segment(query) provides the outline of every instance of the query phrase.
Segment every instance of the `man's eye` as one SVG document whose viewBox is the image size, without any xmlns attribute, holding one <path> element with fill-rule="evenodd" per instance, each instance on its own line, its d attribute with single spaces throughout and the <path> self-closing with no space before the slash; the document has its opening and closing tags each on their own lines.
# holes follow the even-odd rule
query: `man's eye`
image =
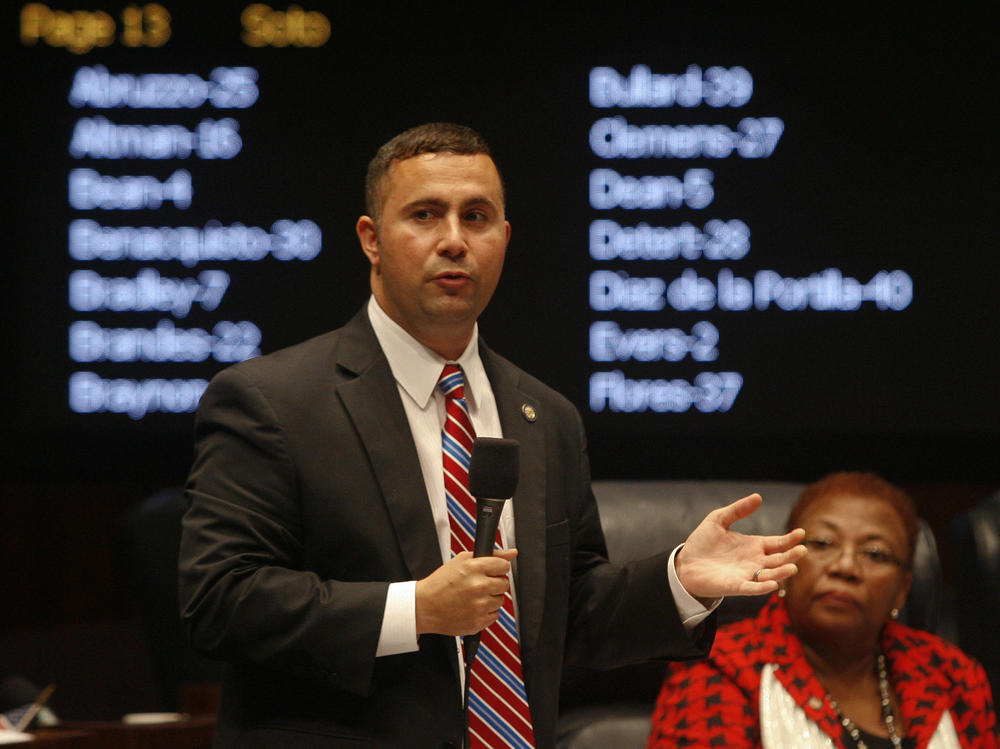
<svg viewBox="0 0 1000 749">
<path fill-rule="evenodd" d="M 475 221 L 486 221 L 487 217 L 485 213 L 481 211 L 471 211 L 466 216 L 466 220 Z"/>
<path fill-rule="evenodd" d="M 432 212 L 426 209 L 422 209 L 414 212 L 413 217 L 418 220 L 429 220 L 432 216 Z"/>
</svg>

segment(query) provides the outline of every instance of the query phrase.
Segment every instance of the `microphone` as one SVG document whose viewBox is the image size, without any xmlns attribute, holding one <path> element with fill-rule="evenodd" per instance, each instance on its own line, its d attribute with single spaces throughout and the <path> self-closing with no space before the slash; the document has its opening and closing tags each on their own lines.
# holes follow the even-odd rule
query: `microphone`
<svg viewBox="0 0 1000 749">
<path fill-rule="evenodd" d="M 504 504 L 515 492 L 519 477 L 519 444 L 516 440 L 496 438 L 478 437 L 474 441 L 470 459 L 469 478 L 470 493 L 476 498 L 477 515 L 473 557 L 492 556 L 500 517 Z M 480 635 L 476 634 L 464 637 L 467 665 L 472 663 L 479 645 Z"/>
<path fill-rule="evenodd" d="M 469 489 L 477 504 L 477 517 L 474 547 L 474 557 L 492 556 L 499 520 L 504 504 L 515 492 L 519 476 L 519 444 L 516 440 L 496 438 L 480 437 L 474 440 L 469 469 Z"/>
</svg>

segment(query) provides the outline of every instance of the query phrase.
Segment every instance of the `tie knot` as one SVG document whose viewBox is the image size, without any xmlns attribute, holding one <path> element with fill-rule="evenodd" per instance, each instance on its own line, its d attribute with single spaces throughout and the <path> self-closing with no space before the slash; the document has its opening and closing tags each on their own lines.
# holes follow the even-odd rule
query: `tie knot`
<svg viewBox="0 0 1000 749">
<path fill-rule="evenodd" d="M 447 399 L 464 399 L 464 374 L 459 366 L 452 364 L 446 364 L 443 370 L 438 385 Z"/>
</svg>

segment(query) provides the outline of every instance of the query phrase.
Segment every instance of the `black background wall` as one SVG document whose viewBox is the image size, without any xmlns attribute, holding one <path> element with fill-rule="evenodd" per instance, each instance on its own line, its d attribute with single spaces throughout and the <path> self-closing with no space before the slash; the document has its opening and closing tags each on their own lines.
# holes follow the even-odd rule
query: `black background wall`
<svg viewBox="0 0 1000 749">
<path fill-rule="evenodd" d="M 875 470 L 910 489 L 935 530 L 949 574 L 948 520 L 1000 487 L 997 370 L 996 149 L 991 148 L 996 77 L 989 26 L 972 12 L 770 6 L 632 4 L 586 12 L 574 7 L 519 10 L 503 7 L 302 4 L 330 22 L 329 38 L 320 46 L 249 46 L 244 38 L 257 21 L 240 16 L 250 3 L 165 3 L 171 35 L 159 47 L 156 5 L 49 3 L 49 23 L 74 10 L 105 11 L 117 26 L 107 45 L 71 52 L 51 28 L 36 41 L 16 6 L 3 11 L 8 172 L 2 306 L 5 468 L 2 483 L 0 670 L 59 685 L 55 705 L 74 717 L 112 717 L 159 703 L 121 533 L 124 515 L 153 492 L 183 483 L 191 453 L 191 413 L 151 412 L 138 420 L 107 406 L 93 414 L 73 411 L 72 374 L 86 371 L 107 382 L 206 379 L 227 363 L 219 352 L 200 361 L 119 361 L 74 350 L 72 325 L 83 322 L 108 330 L 152 330 L 160 323 L 212 332 L 220 321 L 250 321 L 260 330 L 263 353 L 337 326 L 367 298 L 366 266 L 353 234 L 365 165 L 378 145 L 407 126 L 436 119 L 468 123 L 488 136 L 504 173 L 513 235 L 503 282 L 480 327 L 492 346 L 566 393 L 584 413 L 596 477 L 807 479 L 844 467 Z M 594 308 L 595 272 L 672 282 L 689 270 L 721 287 L 720 270 L 754 281 L 760 270 L 802 280 L 831 268 L 866 285 L 880 273 L 904 272 L 913 292 L 898 310 L 867 300 L 857 310 L 783 309 L 778 301 L 734 311 L 718 300 L 700 310 L 669 302 L 659 312 Z M 322 234 L 322 251 L 312 259 L 199 262 L 82 259 L 69 237 L 75 221 L 110 227 L 244 225 L 270 229 L 279 220 L 310 221 Z M 257 99 L 246 107 L 76 107 L 69 101 L 82 67 L 117 74 L 191 74 L 208 81 L 216 68 L 254 69 Z M 779 118 L 782 134 L 769 156 L 601 158 L 591 144 L 591 128 L 608 117 L 637 126 L 722 125 L 736 133 L 743 119 Z M 600 107 L 589 96 L 590 71 L 603 65 L 626 79 L 637 64 L 660 76 L 742 68 L 753 77 L 753 96 L 740 106 Z M 193 131 L 205 120 L 235 119 L 242 148 L 232 158 L 112 159 L 69 152 L 82 120 L 120 125 L 177 126 Z M 700 255 L 657 260 L 597 259 L 590 250 L 592 221 L 704 229 L 712 219 L 745 223 L 750 245 L 723 261 Z M 204 269 L 226 274 L 229 285 L 217 309 L 196 302 L 189 311 L 72 308 L 72 273 L 133 280 L 150 267 L 162 278 L 197 278 Z M 633 381 L 697 383 L 704 372 L 738 372 L 743 384 L 726 410 L 682 402 L 671 412 L 628 412 L 594 396 L 592 376 L 617 370 Z M 683 176 L 690 168 L 712 171 L 710 206 L 638 210 L 595 207 L 587 189 L 600 168 L 628 176 Z M 129 210 L 73 206 L 68 186 L 77 168 L 110 176 L 191 174 L 192 202 Z M 594 361 L 591 324 L 611 320 L 622 329 L 670 331 L 674 343 L 706 321 L 718 332 L 715 358 Z M 124 45 L 121 35 L 137 17 L 138 47 Z"/>
</svg>

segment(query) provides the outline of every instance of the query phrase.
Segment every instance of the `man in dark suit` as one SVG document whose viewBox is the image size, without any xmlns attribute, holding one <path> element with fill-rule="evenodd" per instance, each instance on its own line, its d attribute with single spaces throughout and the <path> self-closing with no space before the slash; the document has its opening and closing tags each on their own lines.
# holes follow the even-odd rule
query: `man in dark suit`
<svg viewBox="0 0 1000 749">
<path fill-rule="evenodd" d="M 510 233 L 501 180 L 484 140 L 468 128 L 438 123 L 408 130 L 382 147 L 368 169 L 366 214 L 355 228 L 371 267 L 372 299 L 345 327 L 287 349 L 236 365 L 217 375 L 201 400 L 196 426 L 196 458 L 189 478 L 180 561 L 181 612 L 196 647 L 228 660 L 215 744 L 219 747 L 462 747 L 464 736 L 462 650 L 456 638 L 495 625 L 511 576 L 524 685 L 536 747 L 554 747 L 560 675 L 565 661 L 607 667 L 654 658 L 692 658 L 706 654 L 715 631 L 709 611 L 723 595 L 767 593 L 795 570 L 801 535 L 749 538 L 728 530 L 731 523 L 755 510 L 761 500 L 756 494 L 709 514 L 681 548 L 622 568 L 609 564 L 593 494 L 580 415 L 568 401 L 488 348 L 478 335 L 477 320 L 497 286 Z M 452 552 L 440 452 L 446 400 L 435 385 L 446 362 L 464 372 L 471 422 L 477 435 L 514 438 L 522 447 L 518 489 L 500 519 L 503 548 L 490 558 Z"/>
</svg>

